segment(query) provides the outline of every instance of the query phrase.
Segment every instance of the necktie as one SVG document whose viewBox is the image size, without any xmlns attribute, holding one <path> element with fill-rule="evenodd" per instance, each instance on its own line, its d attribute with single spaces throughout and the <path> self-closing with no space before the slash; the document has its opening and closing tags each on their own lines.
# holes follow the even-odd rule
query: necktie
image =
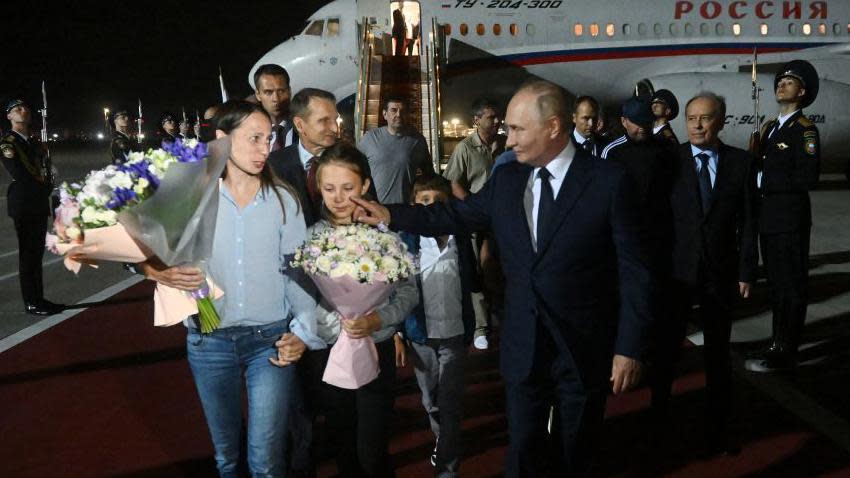
<svg viewBox="0 0 850 478">
<path fill-rule="evenodd" d="M 306 167 L 307 175 L 307 191 L 311 202 L 316 203 L 319 201 L 320 197 L 318 189 L 316 174 L 318 162 L 318 158 L 314 156 L 308 160 Z"/>
<path fill-rule="evenodd" d="M 710 205 L 712 190 L 712 186 L 709 168 L 709 155 L 705 153 L 700 153 L 695 156 L 700 161 L 701 165 L 698 176 L 699 188 L 703 214 L 707 214 Z"/>
<path fill-rule="evenodd" d="M 771 138 L 778 130 L 780 127 L 780 123 L 778 119 L 777 119 L 774 125 L 771 129 L 767 136 L 767 138 Z"/>
<path fill-rule="evenodd" d="M 592 139 L 588 138 L 582 144 L 582 148 L 586 151 L 590 153 L 593 153 L 593 147 L 594 143 L 593 143 Z"/>
<path fill-rule="evenodd" d="M 545 168 L 541 168 L 538 173 L 538 177 L 541 181 L 540 197 L 538 207 L 536 229 L 536 236 L 538 252 L 542 249 L 546 229 L 551 218 L 554 207 L 554 196 L 552 187 L 549 180 L 552 174 Z"/>
<path fill-rule="evenodd" d="M 279 150 L 283 147 L 285 140 L 285 129 L 280 125 L 276 125 L 272 128 L 275 133 L 275 139 L 271 146 L 271 151 L 273 152 Z"/>
</svg>

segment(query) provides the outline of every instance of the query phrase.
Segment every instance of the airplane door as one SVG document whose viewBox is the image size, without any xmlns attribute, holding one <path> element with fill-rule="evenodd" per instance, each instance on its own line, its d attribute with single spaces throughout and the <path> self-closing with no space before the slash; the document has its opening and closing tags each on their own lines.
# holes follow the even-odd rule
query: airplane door
<svg viewBox="0 0 850 478">
<path fill-rule="evenodd" d="M 347 63 L 354 60 L 353 50 L 344 45 L 342 31 L 343 26 L 339 17 L 331 17 L 326 19 L 322 37 L 322 52 L 319 57 L 318 61 L 324 74 L 334 75 L 338 73 L 343 63 Z"/>
</svg>

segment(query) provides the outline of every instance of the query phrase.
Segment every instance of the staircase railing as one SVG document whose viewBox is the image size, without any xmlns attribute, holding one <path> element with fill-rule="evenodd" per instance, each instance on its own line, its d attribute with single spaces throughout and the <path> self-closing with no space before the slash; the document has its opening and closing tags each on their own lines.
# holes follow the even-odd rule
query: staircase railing
<svg viewBox="0 0 850 478">
<path fill-rule="evenodd" d="M 363 17 L 362 21 L 363 29 L 363 36 L 360 43 L 359 68 L 354 117 L 355 118 L 354 133 L 355 140 L 358 144 L 364 132 L 366 124 L 367 107 L 373 50 L 373 34 L 371 30 L 372 26 L 368 21 L 368 17 Z"/>
</svg>

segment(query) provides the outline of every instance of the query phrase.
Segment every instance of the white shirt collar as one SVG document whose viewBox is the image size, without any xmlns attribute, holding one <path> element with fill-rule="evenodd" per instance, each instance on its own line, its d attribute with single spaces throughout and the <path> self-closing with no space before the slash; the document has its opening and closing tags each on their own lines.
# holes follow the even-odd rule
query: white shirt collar
<svg viewBox="0 0 850 478">
<path fill-rule="evenodd" d="M 708 155 L 711 160 L 716 159 L 718 154 L 716 151 L 709 149 L 704 149 L 691 144 L 692 157 L 696 157 L 699 153 L 704 153 Z"/>
<path fill-rule="evenodd" d="M 567 141 L 567 145 L 551 162 L 546 165 L 546 168 L 552 176 L 552 180 L 561 181 L 565 176 L 575 155 L 576 149 L 572 142 Z M 540 169 L 539 167 L 534 169 L 534 178 L 536 179 Z"/>
<path fill-rule="evenodd" d="M 795 114 L 801 110 L 798 109 L 786 115 L 779 115 L 777 119 L 778 123 L 778 128 L 781 128 L 788 119 Z"/>
<path fill-rule="evenodd" d="M 29 141 L 29 138 L 26 137 L 20 133 L 14 130 L 12 130 L 10 131 L 14 133 L 26 143 L 30 142 Z"/>
<path fill-rule="evenodd" d="M 665 124 L 667 123 L 663 124 L 653 127 L 653 134 L 656 134 L 667 125 Z"/>
<path fill-rule="evenodd" d="M 314 155 L 308 151 L 306 149 L 303 144 L 299 139 L 298 143 L 298 147 L 299 157 L 301 161 L 303 167 L 306 169 L 308 163 L 310 159 L 314 157 Z"/>
<path fill-rule="evenodd" d="M 579 133 L 575 127 L 573 130 L 573 136 L 577 143 L 580 145 L 584 144 L 584 143 L 589 138 L 586 138 Z"/>
</svg>

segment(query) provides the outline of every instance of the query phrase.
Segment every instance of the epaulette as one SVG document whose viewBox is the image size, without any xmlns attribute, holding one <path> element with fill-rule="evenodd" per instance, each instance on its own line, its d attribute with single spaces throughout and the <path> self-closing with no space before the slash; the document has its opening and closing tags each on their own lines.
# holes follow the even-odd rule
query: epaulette
<svg viewBox="0 0 850 478">
<path fill-rule="evenodd" d="M 802 115 L 797 119 L 797 123 L 806 128 L 813 126 L 814 124 L 809 118 L 803 115 Z"/>
<path fill-rule="evenodd" d="M 665 128 L 661 130 L 661 134 L 667 138 L 669 138 L 668 139 L 673 137 L 673 131 L 667 128 Z"/>
<path fill-rule="evenodd" d="M 5 142 L 14 142 L 14 135 L 11 133 L 8 134 L 2 137 L 2 141 Z"/>
<path fill-rule="evenodd" d="M 778 119 L 775 118 L 771 120 L 766 122 L 763 126 L 761 130 L 760 135 L 761 138 L 765 138 L 765 136 L 774 126 L 778 120 Z"/>
</svg>

